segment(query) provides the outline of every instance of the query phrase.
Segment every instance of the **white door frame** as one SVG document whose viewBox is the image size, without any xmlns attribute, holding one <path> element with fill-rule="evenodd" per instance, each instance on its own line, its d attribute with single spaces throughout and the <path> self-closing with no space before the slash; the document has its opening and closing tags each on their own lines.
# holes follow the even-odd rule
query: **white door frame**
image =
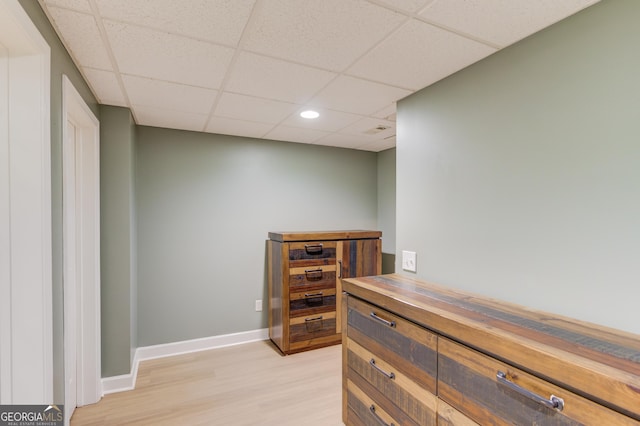
<svg viewBox="0 0 640 426">
<path fill-rule="evenodd" d="M 50 48 L 17 0 L 1 0 L 0 5 L 0 66 L 0 110 L 5 118 L 0 119 L 0 404 L 52 404 L 53 397 L 52 247 L 50 113 Z"/>
<path fill-rule="evenodd" d="M 65 321 L 64 332 L 65 360 L 75 358 L 77 386 L 75 390 L 77 407 L 98 402 L 102 396 L 101 369 L 100 294 L 100 240 L 99 121 L 88 107 L 67 76 L 63 76 L 63 224 L 64 269 L 63 276 Z M 72 397 L 72 392 L 66 389 L 73 372 L 69 370 L 65 361 L 65 415 L 70 417 L 75 407 L 67 407 L 67 398 Z M 69 122 L 73 124 L 75 136 L 69 135 Z"/>
<path fill-rule="evenodd" d="M 67 131 L 62 144 L 63 150 L 63 265 L 63 304 L 64 396 L 64 424 L 68 425 L 77 405 L 77 396 L 78 380 L 77 367 L 79 331 L 78 312 L 78 284 L 81 280 L 82 270 L 78 253 L 79 245 L 76 230 L 77 225 L 76 212 L 78 208 L 76 199 L 81 197 L 77 189 L 76 164 L 77 160 L 76 149 L 76 126 L 70 121 L 64 124 Z"/>
</svg>

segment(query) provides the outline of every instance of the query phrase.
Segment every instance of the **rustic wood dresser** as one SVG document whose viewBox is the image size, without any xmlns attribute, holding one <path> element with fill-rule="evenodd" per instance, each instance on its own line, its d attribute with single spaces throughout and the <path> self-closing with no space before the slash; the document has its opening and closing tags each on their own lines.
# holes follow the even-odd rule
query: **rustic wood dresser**
<svg viewBox="0 0 640 426">
<path fill-rule="evenodd" d="M 640 336 L 538 311 L 424 282 L 397 274 L 343 280 L 343 288 L 346 293 L 343 303 L 343 420 L 346 425 L 576 425 L 640 425 Z"/>
<path fill-rule="evenodd" d="M 381 274 L 381 231 L 356 230 L 352 231 L 292 232 L 269 232 L 268 250 L 269 337 L 284 354 L 288 354 L 335 344 L 341 343 L 341 311 L 337 307 L 341 306 L 342 294 L 341 278 Z"/>
</svg>

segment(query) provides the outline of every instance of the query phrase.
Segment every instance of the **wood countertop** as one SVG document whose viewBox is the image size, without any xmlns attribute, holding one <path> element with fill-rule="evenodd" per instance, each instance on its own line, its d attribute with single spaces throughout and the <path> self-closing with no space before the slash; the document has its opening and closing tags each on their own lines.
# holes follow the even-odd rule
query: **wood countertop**
<svg viewBox="0 0 640 426">
<path fill-rule="evenodd" d="M 343 279 L 343 290 L 352 295 L 366 300 L 436 332 L 531 373 L 583 396 L 640 420 L 640 336 L 617 330 L 461 291 L 396 274 Z"/>
<path fill-rule="evenodd" d="M 312 231 L 290 232 L 269 232 L 269 239 L 281 242 L 299 241 L 334 240 L 363 239 L 377 239 L 381 237 L 382 233 L 381 231 L 366 230 L 341 230 L 336 231 Z"/>
</svg>

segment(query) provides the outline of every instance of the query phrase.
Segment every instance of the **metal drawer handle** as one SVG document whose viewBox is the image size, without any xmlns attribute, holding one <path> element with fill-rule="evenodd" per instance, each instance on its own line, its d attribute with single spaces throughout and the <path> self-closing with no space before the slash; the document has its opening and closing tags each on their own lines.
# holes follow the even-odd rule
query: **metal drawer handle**
<svg viewBox="0 0 640 426">
<path fill-rule="evenodd" d="M 372 404 L 369 408 L 370 411 L 374 417 L 381 425 L 388 426 L 395 426 L 394 423 L 390 423 L 388 424 L 381 418 L 379 416 L 376 412 L 375 406 Z"/>
<path fill-rule="evenodd" d="M 314 298 L 323 297 L 323 292 L 319 292 L 317 293 L 310 294 L 306 293 L 304 295 L 305 298 Z"/>
<path fill-rule="evenodd" d="M 323 316 L 317 316 L 319 317 L 309 318 L 305 318 L 305 322 L 308 322 L 322 320 L 323 318 Z"/>
<path fill-rule="evenodd" d="M 376 363 L 374 358 L 372 358 L 369 362 L 370 365 L 382 374 L 388 378 L 392 380 L 395 379 L 395 374 L 392 372 L 389 373 L 380 368 Z"/>
<path fill-rule="evenodd" d="M 390 327 L 394 328 L 397 326 L 396 325 L 395 321 L 389 321 L 378 316 L 375 312 L 371 312 L 370 315 L 372 318 Z"/>
<path fill-rule="evenodd" d="M 338 260 L 338 278 L 342 278 L 343 276 L 342 272 L 343 264 L 342 260 Z"/>
<path fill-rule="evenodd" d="M 542 405 L 551 409 L 555 409 L 559 411 L 562 411 L 564 407 L 564 400 L 552 394 L 548 400 L 543 397 L 538 395 L 537 394 L 526 389 L 509 380 L 504 372 L 498 370 L 496 377 L 498 382 L 506 386 L 520 394 Z"/>
<path fill-rule="evenodd" d="M 323 277 L 323 270 L 320 268 L 316 269 L 307 269 L 303 272 L 305 272 L 305 278 L 310 281 L 314 281 L 321 280 Z"/>
<path fill-rule="evenodd" d="M 319 244 L 305 244 L 305 250 L 309 253 L 313 253 L 322 252 L 323 248 L 323 244 L 321 243 Z"/>
</svg>

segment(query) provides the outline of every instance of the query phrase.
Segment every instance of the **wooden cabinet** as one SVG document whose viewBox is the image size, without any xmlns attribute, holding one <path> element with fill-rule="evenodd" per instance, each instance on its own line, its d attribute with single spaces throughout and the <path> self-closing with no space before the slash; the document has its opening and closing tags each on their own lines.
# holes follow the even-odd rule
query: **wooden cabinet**
<svg viewBox="0 0 640 426">
<path fill-rule="evenodd" d="M 346 318 L 343 333 L 343 421 L 348 425 L 390 424 L 401 425 L 640 425 L 640 336 L 540 312 L 393 274 L 344 280 L 343 287 L 347 294 L 342 309 Z"/>
<path fill-rule="evenodd" d="M 341 343 L 342 317 L 339 308 L 342 298 L 342 278 L 381 274 L 381 231 L 329 231 L 327 232 L 269 232 L 268 250 L 269 316 L 269 335 L 271 339 L 283 353 L 288 354 L 330 345 Z"/>
</svg>

